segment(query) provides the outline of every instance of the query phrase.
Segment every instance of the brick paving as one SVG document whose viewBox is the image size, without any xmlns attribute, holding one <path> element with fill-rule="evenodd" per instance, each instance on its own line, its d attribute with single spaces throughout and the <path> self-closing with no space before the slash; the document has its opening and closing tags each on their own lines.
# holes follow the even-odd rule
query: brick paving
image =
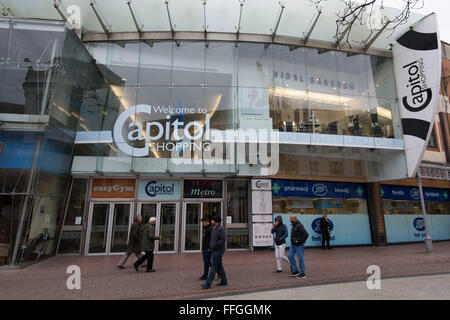
<svg viewBox="0 0 450 320">
<path fill-rule="evenodd" d="M 177 299 L 190 298 L 196 299 L 227 294 L 318 284 L 363 280 L 367 279 L 366 268 L 373 264 L 381 267 L 382 278 L 404 276 L 450 273 L 450 241 L 434 243 L 434 254 L 425 254 L 425 244 L 409 244 L 384 247 L 359 247 L 337 248 L 325 251 L 315 248 L 307 248 L 305 252 L 307 275 L 307 279 L 299 280 L 288 276 L 289 266 L 283 265 L 284 273 L 273 273 L 276 267 L 273 250 L 249 252 L 227 252 L 223 259 L 229 282 L 228 287 L 215 287 L 215 282 L 210 290 L 203 290 L 200 286 L 202 282 L 198 278 L 202 271 L 202 261 L 201 254 L 162 254 L 154 256 L 156 273 L 135 272 L 129 260 L 125 271 L 115 267 L 121 257 L 117 256 L 74 257 L 60 256 L 51 258 L 21 270 L 0 270 L 0 299 Z M 78 265 L 81 269 L 81 290 L 68 290 L 66 284 L 68 274 L 64 273 L 69 265 Z"/>
</svg>

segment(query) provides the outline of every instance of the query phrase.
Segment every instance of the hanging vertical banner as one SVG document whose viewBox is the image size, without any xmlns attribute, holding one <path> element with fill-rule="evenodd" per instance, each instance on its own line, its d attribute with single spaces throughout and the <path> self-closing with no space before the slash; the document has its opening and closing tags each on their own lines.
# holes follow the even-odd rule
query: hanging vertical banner
<svg viewBox="0 0 450 320">
<path fill-rule="evenodd" d="M 441 65 L 441 51 L 436 14 L 433 13 L 425 17 L 397 40 L 393 46 L 393 60 L 397 91 L 399 102 L 400 115 L 402 123 L 407 167 L 409 177 L 415 176 L 428 142 L 432 129 L 439 96 Z"/>
</svg>

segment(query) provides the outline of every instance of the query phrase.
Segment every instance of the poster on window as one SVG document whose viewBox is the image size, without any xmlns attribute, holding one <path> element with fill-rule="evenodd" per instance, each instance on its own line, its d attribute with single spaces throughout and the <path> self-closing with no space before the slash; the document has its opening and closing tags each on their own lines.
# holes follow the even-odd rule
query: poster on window
<svg viewBox="0 0 450 320">
<path fill-rule="evenodd" d="M 272 227 L 272 223 L 253 223 L 253 247 L 263 247 L 272 246 L 273 244 L 273 236 L 271 232 Z"/>
</svg>

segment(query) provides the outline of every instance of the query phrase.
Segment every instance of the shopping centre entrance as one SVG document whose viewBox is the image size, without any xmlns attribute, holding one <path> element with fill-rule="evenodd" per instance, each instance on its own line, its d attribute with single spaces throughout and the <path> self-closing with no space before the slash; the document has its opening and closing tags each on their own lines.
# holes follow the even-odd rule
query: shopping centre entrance
<svg viewBox="0 0 450 320">
<path fill-rule="evenodd" d="M 87 230 L 86 251 L 86 255 L 96 255 L 120 253 L 126 251 L 129 230 L 133 217 L 133 202 L 91 202 L 89 210 L 88 226 Z"/>
<path fill-rule="evenodd" d="M 205 217 L 210 219 L 217 216 L 222 217 L 222 202 L 212 201 L 203 201 L 199 202 L 184 202 L 183 219 L 183 228 L 182 233 L 183 237 L 182 246 L 182 252 L 191 252 L 200 251 L 202 248 L 202 234 L 201 219 Z"/>
<path fill-rule="evenodd" d="M 155 242 L 155 253 L 199 252 L 202 248 L 202 232 L 201 219 L 205 217 L 210 218 L 218 216 L 223 218 L 223 180 L 201 179 L 197 180 L 163 179 L 131 179 L 97 178 L 92 180 L 86 225 L 85 255 L 99 255 L 120 254 L 126 251 L 130 227 L 136 215 L 141 215 L 145 222 L 151 217 L 157 217 L 156 233 L 161 239 Z"/>
</svg>

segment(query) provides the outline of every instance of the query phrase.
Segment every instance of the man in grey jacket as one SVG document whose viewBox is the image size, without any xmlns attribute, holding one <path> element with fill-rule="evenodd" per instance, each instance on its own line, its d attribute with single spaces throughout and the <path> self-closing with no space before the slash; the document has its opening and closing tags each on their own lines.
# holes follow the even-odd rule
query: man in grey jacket
<svg viewBox="0 0 450 320">
<path fill-rule="evenodd" d="M 215 277 L 215 273 L 219 273 L 221 278 L 221 282 L 216 285 L 223 286 L 228 285 L 225 271 L 222 262 L 222 258 L 225 251 L 225 247 L 226 235 L 225 228 L 221 224 L 221 217 L 214 217 L 210 220 L 213 225 L 213 229 L 211 233 L 210 248 L 212 252 L 212 259 L 210 271 L 209 275 L 205 283 L 201 284 L 204 289 L 209 289 Z"/>
</svg>

